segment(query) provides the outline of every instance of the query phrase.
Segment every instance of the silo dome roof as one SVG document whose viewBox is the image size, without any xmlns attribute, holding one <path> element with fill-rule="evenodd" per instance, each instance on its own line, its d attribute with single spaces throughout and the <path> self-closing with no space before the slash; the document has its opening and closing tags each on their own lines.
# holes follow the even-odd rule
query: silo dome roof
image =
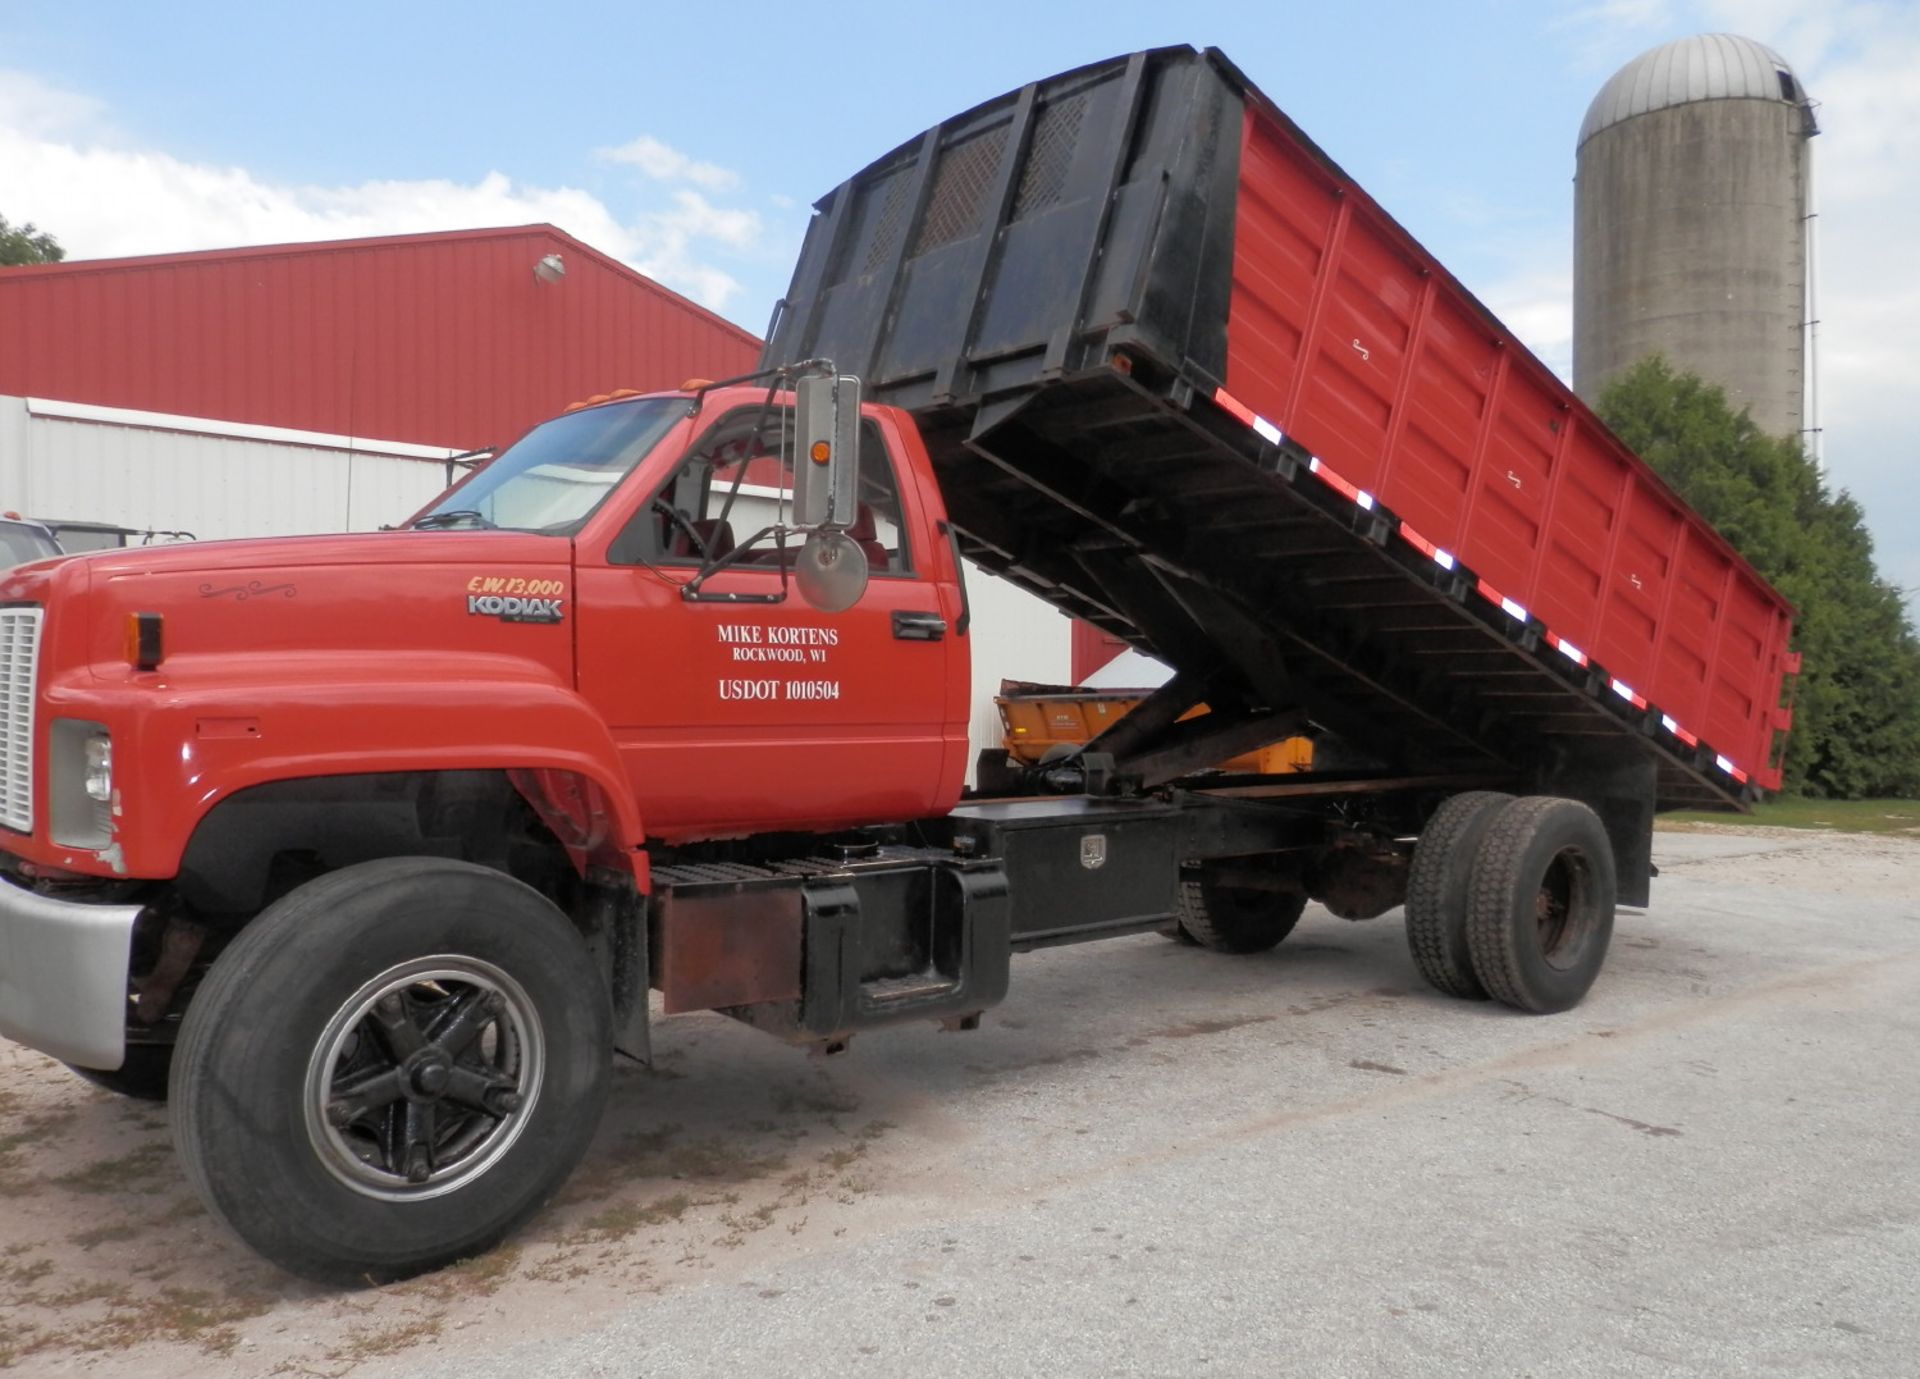
<svg viewBox="0 0 1920 1379">
<path fill-rule="evenodd" d="M 1753 40 L 1730 34 L 1705 34 L 1683 38 L 1649 50 L 1627 63 L 1602 86 L 1590 105 L 1579 134 L 1579 145 L 1612 125 L 1655 110 L 1704 100 L 1730 98 L 1764 99 L 1803 106 L 1808 98 L 1785 59 L 1776 51 Z"/>
</svg>

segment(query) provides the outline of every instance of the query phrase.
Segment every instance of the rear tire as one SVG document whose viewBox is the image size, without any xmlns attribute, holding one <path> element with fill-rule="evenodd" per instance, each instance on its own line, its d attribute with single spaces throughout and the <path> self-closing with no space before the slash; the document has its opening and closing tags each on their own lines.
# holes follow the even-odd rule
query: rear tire
<svg viewBox="0 0 1920 1379">
<path fill-rule="evenodd" d="M 1441 993 L 1463 999 L 1484 1000 L 1488 994 L 1473 970 L 1466 932 L 1469 882 L 1479 844 L 1495 812 L 1514 797 L 1494 791 L 1472 791 L 1453 796 L 1442 803 L 1420 835 L 1410 863 L 1404 925 L 1411 954 L 1423 979 Z"/>
<path fill-rule="evenodd" d="M 545 897 L 506 875 L 454 860 L 401 857 L 349 867 L 306 883 L 267 909 L 216 960 L 185 1016 L 175 1060 L 171 1123 L 182 1166 L 213 1215 L 255 1250 L 289 1271 L 323 1282 L 352 1283 L 398 1279 L 486 1251 L 539 1209 L 576 1165 L 597 1127 L 610 1080 L 611 1018 L 604 982 L 576 929 Z"/>
<path fill-rule="evenodd" d="M 1269 951 L 1285 939 L 1299 921 L 1308 899 L 1304 893 L 1222 884 L 1209 878 L 1205 868 L 1182 871 L 1177 902 L 1178 927 L 1192 943 L 1218 952 L 1243 955 Z"/>
<path fill-rule="evenodd" d="M 68 1064 L 69 1068 L 82 1079 L 109 1092 L 141 1100 L 164 1102 L 168 1097 L 170 1068 L 175 1047 L 171 1044 L 129 1044 L 126 1049 L 124 1062 L 118 1070 L 103 1070 Z"/>
<path fill-rule="evenodd" d="M 1506 1004 L 1536 1014 L 1567 1010 L 1584 998 L 1603 966 L 1612 931 L 1616 894 L 1616 874 L 1610 842 L 1597 814 L 1580 802 L 1550 797 L 1521 797 L 1501 807 L 1488 823 L 1473 865 L 1469 891 L 1467 936 L 1474 972 L 1490 996 Z"/>
</svg>

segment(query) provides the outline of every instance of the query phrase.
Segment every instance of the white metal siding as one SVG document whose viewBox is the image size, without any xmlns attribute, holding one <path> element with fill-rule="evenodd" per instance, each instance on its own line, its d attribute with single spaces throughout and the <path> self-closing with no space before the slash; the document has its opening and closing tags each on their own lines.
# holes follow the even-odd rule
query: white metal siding
<svg viewBox="0 0 1920 1379">
<path fill-rule="evenodd" d="M 354 451 L 29 413 L 24 399 L 0 398 L 0 461 L 0 506 L 32 516 L 110 522 L 141 529 L 186 530 L 203 539 L 369 530 L 402 519 L 444 489 L 446 472 L 444 462 L 361 450 Z"/>
<path fill-rule="evenodd" d="M 0 608 L 0 825 L 28 834 L 33 829 L 33 776 L 35 727 L 35 688 L 42 610 L 36 607 Z"/>
<path fill-rule="evenodd" d="M 994 701 L 1003 678 L 1062 685 L 1071 683 L 1071 622 L 1065 615 L 1041 598 L 969 564 L 967 574 L 969 598 L 973 614 L 969 736 L 971 751 L 968 779 L 973 780 L 973 764 L 982 748 L 997 747 L 1004 743 L 1004 730 Z"/>
</svg>

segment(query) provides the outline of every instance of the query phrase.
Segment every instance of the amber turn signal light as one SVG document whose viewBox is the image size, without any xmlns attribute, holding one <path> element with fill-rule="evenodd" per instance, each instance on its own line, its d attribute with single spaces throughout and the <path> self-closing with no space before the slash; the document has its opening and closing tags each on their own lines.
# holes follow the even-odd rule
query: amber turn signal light
<svg viewBox="0 0 1920 1379">
<path fill-rule="evenodd" d="M 809 458 L 816 464 L 826 464 L 830 458 L 831 448 L 827 441 L 822 440 L 813 442 L 809 451 Z"/>
<path fill-rule="evenodd" d="M 163 658 L 162 615 L 155 612 L 136 612 L 128 615 L 126 627 L 125 658 L 136 670 L 149 671 L 156 670 Z"/>
</svg>

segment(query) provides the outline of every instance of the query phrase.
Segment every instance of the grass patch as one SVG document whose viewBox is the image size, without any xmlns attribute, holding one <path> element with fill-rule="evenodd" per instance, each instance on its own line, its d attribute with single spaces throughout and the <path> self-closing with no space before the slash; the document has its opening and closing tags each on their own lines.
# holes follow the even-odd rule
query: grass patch
<svg viewBox="0 0 1920 1379">
<path fill-rule="evenodd" d="M 1757 825 L 1859 833 L 1883 833 L 1920 832 L 1920 800 L 1894 799 L 1843 801 L 1793 797 L 1782 797 L 1757 804 L 1750 815 L 1715 812 L 1676 812 L 1660 816 L 1660 822 L 1704 823 L 1736 826 L 1744 822 Z"/>
<path fill-rule="evenodd" d="M 600 1211 L 586 1221 L 587 1228 L 603 1239 L 622 1239 L 645 1227 L 663 1225 L 680 1220 L 694 1204 L 687 1193 L 677 1193 L 650 1203 L 620 1203 Z"/>
<path fill-rule="evenodd" d="M 116 1222 L 95 1227 L 72 1235 L 68 1238 L 84 1250 L 90 1251 L 102 1244 L 122 1242 L 135 1238 L 143 1229 L 142 1225 L 131 1222 Z"/>
<path fill-rule="evenodd" d="M 76 1116 L 71 1109 L 47 1113 L 30 1114 L 25 1117 L 19 1128 L 0 1135 L 0 1154 L 8 1154 L 20 1148 L 50 1139 Z"/>
<path fill-rule="evenodd" d="M 160 1143 L 143 1146 L 119 1157 L 97 1161 L 52 1179 L 55 1184 L 82 1193 L 136 1192 L 149 1194 L 161 1191 L 161 1186 L 153 1181 L 171 1161 L 172 1151 L 170 1145 Z"/>
</svg>

